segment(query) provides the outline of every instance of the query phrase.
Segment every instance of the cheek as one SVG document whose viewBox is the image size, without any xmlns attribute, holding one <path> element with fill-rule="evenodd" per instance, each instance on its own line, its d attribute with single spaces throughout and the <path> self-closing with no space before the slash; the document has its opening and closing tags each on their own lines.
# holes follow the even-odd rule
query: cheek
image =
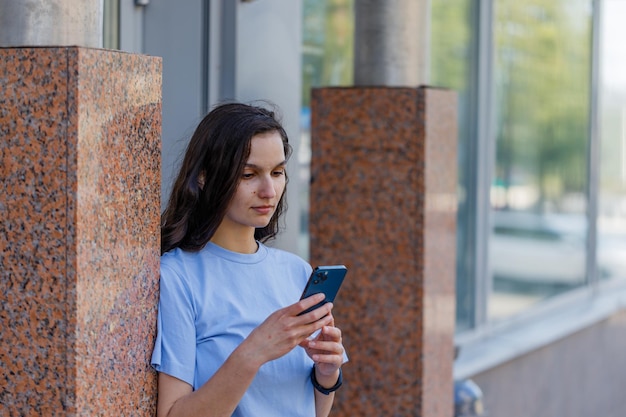
<svg viewBox="0 0 626 417">
<path fill-rule="evenodd" d="M 280 196 L 283 194 L 286 188 L 286 180 L 283 179 L 283 180 L 279 182 L 276 187 L 276 193 Z"/>
</svg>

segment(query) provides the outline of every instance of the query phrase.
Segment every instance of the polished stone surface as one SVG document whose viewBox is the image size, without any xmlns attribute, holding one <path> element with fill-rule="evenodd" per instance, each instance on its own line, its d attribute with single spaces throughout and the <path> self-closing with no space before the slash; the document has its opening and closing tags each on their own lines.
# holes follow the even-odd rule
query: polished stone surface
<svg viewBox="0 0 626 417">
<path fill-rule="evenodd" d="M 427 88 L 326 88 L 313 90 L 312 99 L 312 151 L 310 207 L 311 262 L 315 265 L 344 264 L 350 269 L 335 303 L 334 315 L 344 334 L 344 343 L 351 358 L 344 371 L 345 387 L 338 391 L 334 415 L 347 416 L 399 416 L 448 417 L 453 415 L 453 397 L 452 370 L 454 353 L 456 210 L 457 158 L 456 95 L 449 91 Z"/>
<path fill-rule="evenodd" d="M 626 312 L 620 307 L 607 318 L 592 324 L 587 323 L 581 330 L 559 338 L 551 343 L 470 377 L 481 388 L 485 410 L 488 416 L 528 417 L 551 417 L 556 416 L 579 417 L 599 416 L 606 417 L 624 417 L 626 408 L 626 397 L 624 393 L 626 381 Z M 594 303 L 612 301 L 609 297 L 602 299 L 602 295 L 595 297 Z M 578 304 L 575 309 L 591 309 L 595 307 Z M 515 343 L 515 339 L 504 339 L 506 343 Z M 623 307 L 623 302 L 613 305 Z M 577 312 L 569 315 L 576 317 Z"/>
<path fill-rule="evenodd" d="M 148 363 L 155 332 L 159 252 L 161 92 L 161 59 L 106 50 L 70 47 L 0 49 L 0 212 L 3 218 L 0 227 L 0 416 L 102 415 L 154 415 L 156 378 Z"/>
</svg>

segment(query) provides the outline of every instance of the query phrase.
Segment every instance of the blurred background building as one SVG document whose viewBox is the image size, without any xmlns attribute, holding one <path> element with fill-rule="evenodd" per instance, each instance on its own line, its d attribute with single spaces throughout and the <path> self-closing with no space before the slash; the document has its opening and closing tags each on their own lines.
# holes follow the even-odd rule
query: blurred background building
<svg viewBox="0 0 626 417">
<path fill-rule="evenodd" d="M 484 391 L 486 408 L 491 416 L 624 416 L 626 405 L 623 389 L 626 384 L 626 236 L 626 24 L 626 0 L 422 0 L 422 23 L 429 33 L 418 40 L 427 57 L 419 78 L 424 84 L 453 89 L 459 93 L 457 281 L 456 340 L 461 352 L 455 364 L 455 378 L 472 378 Z M 309 109 L 311 87 L 354 85 L 355 0 L 176 0 L 104 0 L 103 47 L 163 57 L 163 205 L 167 198 L 176 165 L 195 126 L 212 105 L 223 100 L 270 100 L 279 106 L 295 150 L 292 160 L 287 230 L 276 244 L 308 257 Z"/>
</svg>

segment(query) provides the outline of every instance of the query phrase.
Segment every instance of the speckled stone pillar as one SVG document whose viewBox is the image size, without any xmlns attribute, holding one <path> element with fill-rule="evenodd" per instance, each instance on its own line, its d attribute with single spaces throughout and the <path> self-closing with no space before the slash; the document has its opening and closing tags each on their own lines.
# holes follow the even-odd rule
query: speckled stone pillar
<svg viewBox="0 0 626 417">
<path fill-rule="evenodd" d="M 72 47 L 0 48 L 0 283 L 0 416 L 153 416 L 155 408 L 156 378 L 149 365 L 156 323 L 159 252 L 161 88 L 161 59 L 106 50 Z"/>
<path fill-rule="evenodd" d="M 363 88 L 317 88 L 312 95 L 312 151 L 310 209 L 311 263 L 316 264 L 345 264 L 350 269 L 335 303 L 334 315 L 344 334 L 344 343 L 351 359 L 344 371 L 345 387 L 338 391 L 335 409 L 338 416 L 388 416 L 449 417 L 453 415 L 453 342 L 455 307 L 455 250 L 457 162 L 456 95 L 449 91 L 427 88 Z"/>
</svg>

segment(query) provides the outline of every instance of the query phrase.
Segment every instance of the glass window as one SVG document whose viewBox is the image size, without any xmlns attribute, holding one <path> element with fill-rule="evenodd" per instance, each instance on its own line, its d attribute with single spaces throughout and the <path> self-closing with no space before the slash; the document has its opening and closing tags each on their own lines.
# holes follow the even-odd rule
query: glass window
<svg viewBox="0 0 626 417">
<path fill-rule="evenodd" d="M 514 0 L 496 0 L 494 12 L 494 83 L 496 151 L 491 197 L 493 227 L 489 245 L 489 261 L 493 280 L 488 309 L 489 319 L 500 319 L 521 311 L 546 298 L 586 283 L 587 226 L 586 222 L 587 158 L 589 123 L 591 48 L 591 0 L 536 0 L 525 2 Z"/>
<path fill-rule="evenodd" d="M 588 197 L 592 47 L 592 0 L 496 0 L 486 15 L 479 0 L 432 0 L 430 78 L 429 84 L 454 89 L 458 94 L 459 135 L 458 139 L 459 201 L 457 231 L 457 330 L 466 330 L 490 321 L 507 318 L 558 294 L 589 284 L 586 261 L 588 252 Z M 597 263 L 600 280 L 626 278 L 626 89 L 626 32 L 618 17 L 626 15 L 626 1 L 606 0 L 602 3 L 599 105 L 601 150 L 599 167 Z M 308 184 L 310 155 L 309 112 L 311 87 L 352 85 L 354 0 L 305 0 L 303 4 L 303 44 L 302 143 L 300 154 L 300 181 Z M 476 156 L 490 133 L 494 147 L 489 213 L 492 224 L 477 232 L 477 217 L 482 217 L 477 200 Z M 473 276 L 478 271 L 475 238 L 486 232 L 489 253 L 487 275 Z M 302 242 L 308 254 L 308 187 L 302 187 Z M 479 133 L 477 119 L 485 120 L 493 131 Z M 489 115 L 480 114 L 486 107 L 482 100 L 492 100 Z"/>
<path fill-rule="evenodd" d="M 473 172 L 476 170 L 472 163 L 474 159 L 470 151 L 476 135 L 473 122 L 477 118 L 475 101 L 476 95 L 476 83 L 471 82 L 474 78 L 476 65 L 475 40 L 476 26 L 473 22 L 473 2 L 469 0 L 433 0 L 431 4 L 431 55 L 430 64 L 431 84 L 456 90 L 458 97 L 458 170 L 459 202 L 457 224 L 457 330 L 467 329 L 473 325 L 475 298 L 475 280 L 472 273 L 475 259 L 472 243 L 474 232 L 474 222 L 471 218 L 474 194 Z"/>
<path fill-rule="evenodd" d="M 606 0 L 601 4 L 602 12 L 600 39 L 600 80 L 599 84 L 600 144 L 598 221 L 597 256 L 598 277 L 601 280 L 626 278 L 626 42 L 626 26 L 623 19 L 626 14 L 626 2 L 622 0 Z"/>
<path fill-rule="evenodd" d="M 119 34 L 119 25 L 120 21 L 119 14 L 119 0 L 103 0 L 103 47 L 106 49 L 120 49 Z"/>
<path fill-rule="evenodd" d="M 303 0 L 303 45 L 302 68 L 303 74 L 302 85 L 301 129 L 302 135 L 298 159 L 300 168 L 299 181 L 307 186 L 300 187 L 301 210 L 301 241 L 299 242 L 303 257 L 308 258 L 308 218 L 309 194 L 308 187 L 310 175 L 310 107 L 311 89 L 316 87 L 339 86 L 353 85 L 354 10 L 354 0 Z"/>
</svg>

